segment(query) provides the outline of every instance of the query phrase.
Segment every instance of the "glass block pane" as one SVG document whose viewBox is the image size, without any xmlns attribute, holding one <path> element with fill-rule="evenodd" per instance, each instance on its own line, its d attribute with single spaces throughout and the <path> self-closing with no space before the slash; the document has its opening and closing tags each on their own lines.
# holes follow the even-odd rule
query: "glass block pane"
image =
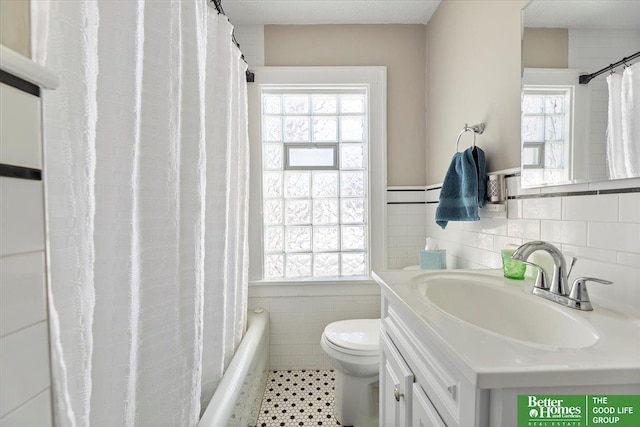
<svg viewBox="0 0 640 427">
<path fill-rule="evenodd" d="M 521 135 L 522 141 L 527 142 L 540 142 L 544 141 L 544 117 L 540 116 L 523 116 L 521 123 Z"/>
<path fill-rule="evenodd" d="M 526 114 L 540 114 L 544 112 L 544 97 L 541 95 L 524 95 L 522 101 L 522 112 Z"/>
<path fill-rule="evenodd" d="M 309 97 L 306 95 L 284 95 L 284 110 L 285 114 L 307 114 L 309 111 Z"/>
<path fill-rule="evenodd" d="M 342 250 L 361 250 L 365 249 L 365 226 L 342 226 L 342 242 L 341 244 Z"/>
<path fill-rule="evenodd" d="M 364 172 L 341 172 L 340 175 L 341 180 L 340 183 L 340 197 L 363 197 L 365 194 L 365 176 Z"/>
<path fill-rule="evenodd" d="M 365 95 L 340 95 L 341 107 L 341 113 L 364 113 L 365 109 Z"/>
<path fill-rule="evenodd" d="M 338 224 L 338 199 L 318 199 L 313 201 L 313 224 L 319 225 L 322 224 Z"/>
<path fill-rule="evenodd" d="M 336 96 L 330 95 L 312 95 L 312 107 L 313 113 L 337 113 L 337 100 Z"/>
<path fill-rule="evenodd" d="M 364 169 L 364 144 L 341 144 L 341 156 L 340 161 L 341 165 L 341 169 Z"/>
<path fill-rule="evenodd" d="M 563 133 L 564 117 L 545 117 L 545 141 L 563 141 Z"/>
<path fill-rule="evenodd" d="M 330 276 L 339 276 L 339 254 L 335 253 L 322 253 L 320 254 L 314 254 L 313 261 L 313 275 L 317 277 Z"/>
<path fill-rule="evenodd" d="M 263 114 L 282 114 L 282 100 L 280 95 L 265 95 L 263 98 Z"/>
<path fill-rule="evenodd" d="M 342 275 L 345 276 L 362 275 L 366 275 L 366 258 L 364 253 L 342 253 Z"/>
<path fill-rule="evenodd" d="M 360 142 L 364 141 L 365 129 L 365 121 L 364 117 L 341 117 L 341 141 L 349 141 Z"/>
<path fill-rule="evenodd" d="M 265 198 L 282 197 L 282 187 L 283 185 L 282 172 L 265 172 L 264 175 L 264 186 L 263 193 Z"/>
<path fill-rule="evenodd" d="M 263 116 L 263 124 L 264 128 L 262 137 L 263 141 L 282 141 L 282 122 L 281 117 L 277 117 Z"/>
<path fill-rule="evenodd" d="M 309 142 L 309 117 L 285 117 L 285 138 L 284 138 L 286 142 Z"/>
<path fill-rule="evenodd" d="M 265 274 L 266 278 L 279 278 L 284 276 L 284 255 L 278 255 L 270 254 L 265 256 Z"/>
<path fill-rule="evenodd" d="M 334 197 L 338 197 L 338 172 L 313 172 L 313 184 L 312 186 L 313 190 L 312 194 L 314 198 Z"/>
<path fill-rule="evenodd" d="M 311 224 L 311 201 L 308 199 L 286 199 L 285 220 L 286 224 Z"/>
<path fill-rule="evenodd" d="M 263 150 L 264 170 L 281 170 L 283 166 L 283 150 L 282 144 L 276 144 L 271 143 L 263 145 Z"/>
<path fill-rule="evenodd" d="M 545 99 L 545 114 L 562 114 L 564 110 L 564 96 L 560 95 L 555 95 L 553 96 L 547 96 Z"/>
<path fill-rule="evenodd" d="M 553 143 L 546 143 L 545 146 L 545 168 L 564 168 L 564 148 L 563 144 Z"/>
<path fill-rule="evenodd" d="M 310 172 L 287 172 L 285 175 L 285 197 L 309 197 L 310 193 Z"/>
<path fill-rule="evenodd" d="M 346 224 L 351 223 L 364 223 L 365 217 L 365 199 L 341 199 L 340 204 L 341 202 L 341 222 Z"/>
<path fill-rule="evenodd" d="M 314 117 L 313 122 L 313 142 L 337 142 L 337 117 Z"/>
<path fill-rule="evenodd" d="M 284 248 L 284 231 L 283 227 L 265 227 L 265 239 L 264 244 L 265 252 L 282 252 Z"/>
<path fill-rule="evenodd" d="M 286 252 L 306 252 L 311 250 L 311 226 L 304 227 L 300 226 L 293 226 L 291 227 L 286 227 L 285 234 L 285 240 Z"/>
<path fill-rule="evenodd" d="M 314 227 L 313 234 L 313 251 L 316 252 L 331 251 L 335 251 L 339 249 L 338 226 L 330 226 L 328 227 Z"/>
<path fill-rule="evenodd" d="M 267 199 L 264 204 L 264 210 L 263 215 L 265 224 L 281 224 L 283 221 L 283 203 L 281 199 Z"/>
<path fill-rule="evenodd" d="M 297 254 L 295 255 L 287 255 L 286 262 L 286 277 L 290 278 L 293 277 L 306 277 L 311 276 L 312 267 L 311 258 L 311 254 Z"/>
</svg>

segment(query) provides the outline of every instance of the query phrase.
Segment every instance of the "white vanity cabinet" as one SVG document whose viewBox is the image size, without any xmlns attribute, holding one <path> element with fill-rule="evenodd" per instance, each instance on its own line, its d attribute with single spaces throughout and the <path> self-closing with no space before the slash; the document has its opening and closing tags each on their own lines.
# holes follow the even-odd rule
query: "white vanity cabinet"
<svg viewBox="0 0 640 427">
<path fill-rule="evenodd" d="M 381 332 L 380 342 L 381 346 L 380 394 L 380 425 L 385 426 L 400 426 L 411 425 L 412 407 L 412 398 L 414 379 L 415 378 L 413 374 L 391 340 L 386 333 Z"/>
<path fill-rule="evenodd" d="M 422 389 L 419 384 L 414 383 L 413 386 L 412 425 L 418 427 L 446 427 L 442 419 L 439 415 L 429 399 Z"/>
<path fill-rule="evenodd" d="M 501 322 L 509 322 L 509 316 L 513 316 L 513 325 L 522 325 L 526 320 L 527 304 L 540 304 L 527 288 L 511 289 L 517 285 L 505 281 L 500 271 L 479 273 L 475 271 L 416 273 L 405 271 L 374 273 L 382 291 L 380 393 L 380 427 L 433 426 L 462 427 L 504 427 L 517 425 L 518 395 L 587 395 L 640 394 L 640 329 L 631 317 L 599 307 L 592 312 L 566 312 L 584 328 L 591 328 L 599 334 L 597 343 L 584 348 L 556 347 L 508 339 L 462 321 L 440 309 L 430 300 L 454 293 L 456 300 L 448 309 L 456 308 L 461 305 L 471 312 L 485 313 L 495 309 L 487 299 L 476 309 L 473 305 L 476 301 L 466 293 L 456 292 L 456 284 L 470 279 L 477 287 L 486 282 L 502 292 L 518 292 L 522 297 L 521 305 L 497 318 Z M 437 290 L 443 283 L 447 286 L 446 293 L 429 292 L 430 286 Z M 546 307 L 555 303 L 544 301 Z"/>
<path fill-rule="evenodd" d="M 437 349 L 429 347 L 428 341 L 406 322 L 410 317 L 402 314 L 403 307 L 393 304 L 383 295 L 381 344 L 380 393 L 380 426 L 411 426 L 428 427 L 435 426 L 460 427 L 487 426 L 488 411 L 480 411 L 481 402 L 488 402 L 488 396 L 486 392 L 478 390 L 470 384 L 442 357 Z"/>
<path fill-rule="evenodd" d="M 387 334 L 383 332 L 381 336 L 381 345 L 382 355 L 380 386 L 381 393 L 380 418 L 382 426 L 397 426 L 444 427 L 445 424 L 419 384 L 414 382 L 416 378 Z"/>
</svg>

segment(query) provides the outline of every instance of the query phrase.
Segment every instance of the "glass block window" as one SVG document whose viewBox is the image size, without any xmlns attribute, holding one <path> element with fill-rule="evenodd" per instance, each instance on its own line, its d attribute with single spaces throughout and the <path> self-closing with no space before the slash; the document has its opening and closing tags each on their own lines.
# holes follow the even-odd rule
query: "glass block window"
<svg viewBox="0 0 640 427">
<path fill-rule="evenodd" d="M 534 169 L 562 170 L 567 168 L 571 136 L 571 114 L 572 108 L 571 104 L 572 96 L 571 88 L 565 87 L 535 87 L 525 86 L 522 98 L 522 120 L 521 133 L 523 156 L 523 167 Z"/>
<path fill-rule="evenodd" d="M 352 276 L 369 275 L 368 231 L 368 102 L 366 88 L 355 88 L 332 90 L 317 88 L 288 90 L 279 88 L 262 90 L 262 150 L 264 279 Z"/>
</svg>

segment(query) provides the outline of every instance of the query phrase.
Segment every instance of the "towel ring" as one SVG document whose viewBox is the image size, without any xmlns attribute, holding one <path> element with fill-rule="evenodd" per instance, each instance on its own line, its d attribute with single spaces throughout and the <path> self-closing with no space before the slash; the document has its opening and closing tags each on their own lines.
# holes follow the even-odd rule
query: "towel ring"
<svg viewBox="0 0 640 427">
<path fill-rule="evenodd" d="M 472 129 L 463 129 L 459 134 L 457 138 L 456 145 L 456 152 L 459 152 L 459 142 L 461 137 L 464 133 L 468 131 L 472 131 Z M 476 134 L 475 132 L 471 132 L 473 133 L 473 142 L 471 147 L 474 148 L 475 148 L 476 142 Z"/>
<path fill-rule="evenodd" d="M 463 130 L 459 134 L 456 141 L 456 152 L 459 152 L 459 142 L 461 137 L 465 132 L 469 131 L 473 133 L 473 142 L 471 148 L 476 148 L 476 134 L 483 134 L 485 127 L 485 123 L 480 123 L 480 124 L 469 126 L 465 123 Z"/>
</svg>

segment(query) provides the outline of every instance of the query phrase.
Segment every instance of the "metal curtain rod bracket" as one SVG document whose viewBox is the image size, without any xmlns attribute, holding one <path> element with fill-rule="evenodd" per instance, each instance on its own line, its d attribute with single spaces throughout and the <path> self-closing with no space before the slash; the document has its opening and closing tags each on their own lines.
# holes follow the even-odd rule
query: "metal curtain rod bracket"
<svg viewBox="0 0 640 427">
<path fill-rule="evenodd" d="M 476 134 L 482 134 L 485 129 L 485 123 L 481 123 L 470 126 L 467 125 L 469 124 L 465 124 L 463 130 L 459 134 L 456 141 L 456 152 L 459 152 L 459 142 L 462 135 L 466 132 L 472 132 L 473 136 L 473 142 L 471 147 L 475 148 L 476 144 Z"/>
<path fill-rule="evenodd" d="M 626 62 L 640 57 L 640 51 L 639 51 L 629 56 L 621 59 L 621 60 L 593 73 L 589 74 L 579 75 L 579 84 L 587 84 L 594 78 L 608 71 L 613 71 L 613 69 L 619 66 L 623 65 L 627 66 L 630 65 Z"/>
</svg>

